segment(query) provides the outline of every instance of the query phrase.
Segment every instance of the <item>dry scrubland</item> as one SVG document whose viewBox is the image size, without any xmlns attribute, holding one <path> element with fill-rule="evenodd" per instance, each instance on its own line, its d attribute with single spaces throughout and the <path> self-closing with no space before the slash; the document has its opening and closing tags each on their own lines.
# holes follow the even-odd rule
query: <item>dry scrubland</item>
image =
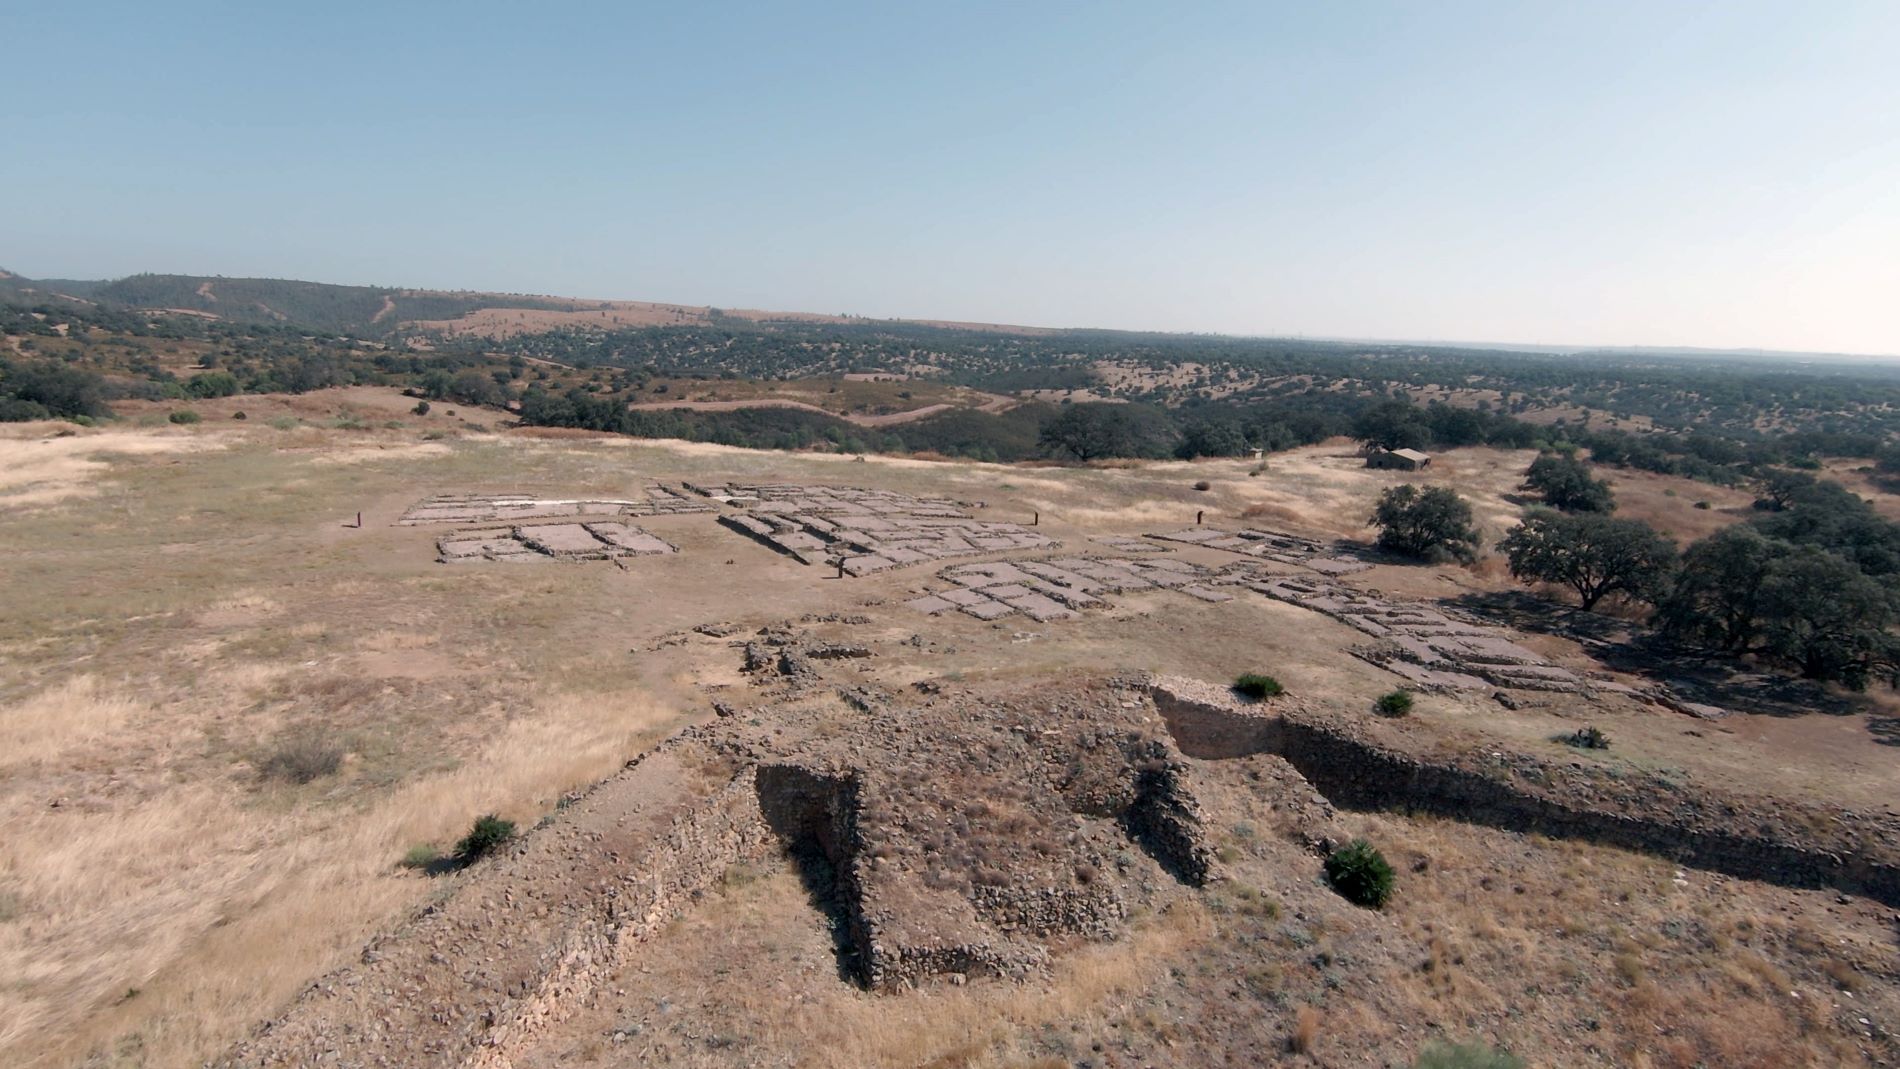
<svg viewBox="0 0 1900 1069">
<path fill-rule="evenodd" d="M 395 864 L 412 845 L 450 843 L 476 814 L 493 810 L 527 825 L 705 710 L 708 695 L 740 685 L 730 649 L 660 641 L 703 621 L 758 624 L 839 610 L 871 612 L 873 635 L 892 642 L 925 631 L 934 651 L 910 664 L 881 658 L 879 679 L 1025 679 L 1112 666 L 1220 679 L 1265 669 L 1308 698 L 1360 710 L 1395 679 L 1339 652 L 1358 636 L 1330 620 L 1262 599 L 1202 607 L 1151 595 L 1035 632 L 906 614 L 894 602 L 924 584 L 927 568 L 838 583 L 690 515 L 641 521 L 683 552 L 622 571 L 609 565 L 439 566 L 431 532 L 390 526 L 414 500 L 440 490 L 537 490 L 624 496 L 654 478 L 834 482 L 985 501 L 985 518 L 1027 520 L 1079 550 L 1091 534 L 1170 530 L 1194 517 L 1357 538 L 1380 488 L 1396 480 L 1453 482 L 1471 498 L 1488 536 L 1511 523 L 1527 454 L 1474 448 L 1445 455 L 1430 474 L 1367 472 L 1343 445 L 1250 460 L 1063 470 L 766 453 L 589 436 L 488 433 L 492 414 L 409 416 L 393 393 L 338 391 L 300 398 L 208 401 L 194 429 L 128 421 L 100 431 L 24 424 L 0 436 L 0 547 L 8 589 L 0 629 L 0 1064 L 191 1066 L 213 1056 L 378 930 L 466 877 L 432 880 Z M 1615 1058 L 1642 1066 L 1850 1061 L 1836 1007 L 1850 995 L 1892 1003 L 1892 945 L 1870 945 L 1868 910 L 1823 896 L 1710 878 L 1630 855 L 1388 815 L 1344 818 L 1406 862 L 1429 856 L 1432 876 L 1408 880 L 1388 932 L 1227 830 L 1237 882 L 1137 923 L 1132 939 L 1059 958 L 1053 977 L 1027 987 L 986 983 L 883 999 L 837 984 L 824 935 L 787 913 L 808 910 L 786 865 L 738 874 L 712 906 L 677 923 L 628 989 L 728 1013 L 747 1051 L 780 1050 L 785 1064 L 1056 1065 L 1093 1055 L 1052 1040 L 1078 1027 L 1143 1029 L 1186 1050 L 1208 1037 L 1168 1019 L 1168 999 L 1264 998 L 1260 1012 L 1294 1018 L 1298 1006 L 1254 990 L 1271 979 L 1205 975 L 1206 947 L 1298 942 L 1232 897 L 1243 884 L 1346 929 L 1297 946 L 1301 963 L 1340 940 L 1338 968 L 1372 960 L 1397 1019 L 1336 997 L 1312 1023 L 1314 1064 L 1362 1064 L 1377 1049 L 1404 1056 L 1427 1025 L 1544 1044 L 1600 1027 Z M 1712 726 L 1653 711 L 1557 703 L 1510 712 L 1474 698 L 1431 697 L 1407 729 L 1548 752 L 1550 735 L 1589 720 L 1618 740 L 1609 760 L 1723 787 L 1815 793 L 1877 808 L 1891 806 L 1893 750 L 1871 742 L 1868 727 L 1893 712 L 1887 698 L 1861 699 L 1843 716 L 1739 717 Z M 1615 475 L 1622 508 L 1686 540 L 1738 517 L 1746 495 L 1656 476 Z M 1435 598 L 1508 586 L 1494 564 L 1465 569 L 1377 568 L 1355 582 Z M 1602 999 L 1597 1025 L 1539 1017 L 1525 997 L 1523 966 L 1579 1003 Z M 1581 663 L 1574 643 L 1539 636 L 1539 652 Z M 1551 1047 L 1551 1064 L 1595 1064 L 1575 1045 Z M 1687 924 L 1700 934 L 1693 951 L 1654 934 Z M 564 1057 L 596 1059 L 595 1039 L 577 1033 Z M 1813 969 L 1838 950 L 1843 973 L 1816 981 Z M 703 1045 L 684 1062 L 745 1060 Z M 374 431 L 320 425 L 348 410 Z"/>
</svg>

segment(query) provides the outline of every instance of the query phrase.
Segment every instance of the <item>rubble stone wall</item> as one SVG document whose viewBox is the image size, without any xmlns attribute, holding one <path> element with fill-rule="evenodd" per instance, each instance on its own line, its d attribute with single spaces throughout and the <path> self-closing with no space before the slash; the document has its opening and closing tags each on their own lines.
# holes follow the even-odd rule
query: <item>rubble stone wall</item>
<svg viewBox="0 0 1900 1069">
<path fill-rule="evenodd" d="M 1130 834 L 1181 881 L 1191 886 L 1204 886 L 1212 876 L 1213 856 L 1205 837 L 1198 803 L 1185 783 L 1186 768 L 1178 763 L 1138 771 L 1134 802 L 1123 817 Z"/>
<path fill-rule="evenodd" d="M 766 856 L 774 842 L 762 815 L 755 791 L 742 773 L 712 799 L 679 818 L 640 861 L 616 894 L 608 899 L 601 923 L 574 928 L 530 993 L 512 1003 L 497 1018 L 477 1053 L 462 1064 L 471 1069 L 508 1069 L 517 1053 L 534 1037 L 565 1016 L 598 985 L 623 967 L 634 950 L 719 882 L 734 863 Z"/>
<path fill-rule="evenodd" d="M 1586 840 L 1655 855 L 1712 871 L 1794 887 L 1831 887 L 1864 895 L 1889 906 L 1900 906 L 1900 868 L 1890 858 L 1869 856 L 1849 843 L 1827 844 L 1800 840 L 1766 827 L 1749 828 L 1738 818 L 1731 827 L 1710 819 L 1679 821 L 1654 812 L 1627 811 L 1535 788 L 1528 783 L 1458 764 L 1403 753 L 1354 733 L 1348 725 L 1297 715 L 1269 718 L 1160 686 L 1153 696 L 1184 754 L 1219 759 L 1269 752 L 1282 757 L 1334 804 L 1352 808 L 1427 812 L 1507 830 Z M 1692 810 L 1705 814 L 1730 808 L 1713 799 L 1685 798 Z"/>
</svg>

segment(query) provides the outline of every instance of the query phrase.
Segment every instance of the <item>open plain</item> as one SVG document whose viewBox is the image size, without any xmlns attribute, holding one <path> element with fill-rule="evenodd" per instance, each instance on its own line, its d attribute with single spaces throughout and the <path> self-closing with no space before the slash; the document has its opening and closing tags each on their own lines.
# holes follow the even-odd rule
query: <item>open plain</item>
<svg viewBox="0 0 1900 1069">
<path fill-rule="evenodd" d="M 200 426 L 15 424 L 0 437 L 0 820 L 0 1062 L 13 1065 L 889 1065 L 893 1066 L 1406 1065 L 1429 1040 L 1497 1044 L 1545 1066 L 1900 1064 L 1895 699 L 1647 663 L 1599 616 L 1526 610 L 1493 558 L 1468 567 L 1401 564 L 1374 553 L 1364 522 L 1382 488 L 1403 481 L 1457 485 L 1490 538 L 1514 521 L 1529 450 L 1456 449 L 1423 473 L 1371 471 L 1341 442 L 1250 460 L 1028 467 L 795 453 L 490 427 L 408 414 L 359 390 L 309 393 L 269 425 L 210 400 Z M 1747 495 L 1634 472 L 1616 479 L 1624 510 L 1686 540 L 1737 519 Z M 1378 844 L 1399 872 L 1384 911 L 1354 907 L 1326 886 L 1323 852 L 1356 837 Z M 483 813 L 510 818 L 526 832 L 500 855 L 460 869 L 438 858 Z M 1272 673 L 1287 694 L 1245 704 L 1224 686 L 1242 671 Z M 1418 688 L 1410 717 L 1377 717 L 1374 700 L 1404 683 Z M 1555 741 L 1588 726 L 1614 740 L 1605 751 Z M 339 429 L 334 416 L 373 410 L 376 429 Z"/>
</svg>

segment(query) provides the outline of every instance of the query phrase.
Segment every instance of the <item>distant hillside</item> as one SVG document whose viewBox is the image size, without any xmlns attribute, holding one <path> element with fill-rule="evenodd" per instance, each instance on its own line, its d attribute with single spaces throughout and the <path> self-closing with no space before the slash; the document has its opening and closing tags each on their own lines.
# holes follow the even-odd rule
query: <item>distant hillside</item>
<svg viewBox="0 0 1900 1069">
<path fill-rule="evenodd" d="M 457 294 L 376 287 L 336 285 L 292 280 L 141 274 L 97 285 L 86 295 L 95 300 L 141 308 L 167 308 L 197 312 L 239 322 L 276 324 L 289 323 L 321 330 L 372 336 L 387 333 L 408 321 L 454 319 L 480 309 L 500 307 L 542 309 L 565 307 L 566 303 L 542 298 L 512 298 L 489 294 Z"/>
<path fill-rule="evenodd" d="M 0 269 L 0 296 L 30 302 L 69 298 L 125 308 L 179 311 L 243 324 L 282 325 L 375 338 L 401 331 L 439 336 L 500 339 L 552 331 L 600 332 L 663 326 L 755 326 L 761 324 L 845 324 L 869 322 L 856 317 L 707 307 L 653 302 L 325 284 L 294 280 L 144 273 L 112 281 L 32 279 Z M 1022 334 L 1044 334 L 1052 331 L 1003 325 L 916 321 L 920 325 Z"/>
</svg>

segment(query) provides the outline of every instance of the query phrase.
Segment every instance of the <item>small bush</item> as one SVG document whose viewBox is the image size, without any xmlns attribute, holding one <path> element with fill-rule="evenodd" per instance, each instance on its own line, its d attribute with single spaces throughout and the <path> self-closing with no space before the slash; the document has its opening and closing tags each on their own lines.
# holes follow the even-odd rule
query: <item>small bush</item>
<svg viewBox="0 0 1900 1069">
<path fill-rule="evenodd" d="M 1610 748 L 1610 741 L 1607 735 L 1594 726 L 1590 726 L 1560 737 L 1560 741 L 1567 745 L 1582 749 L 1603 750 Z"/>
<path fill-rule="evenodd" d="M 1205 480 L 1201 480 L 1193 483 L 1193 489 L 1197 491 L 1207 491 L 1211 489 L 1211 482 Z"/>
<path fill-rule="evenodd" d="M 1695 502 L 1693 508 L 1700 510 L 1709 510 L 1712 508 L 1712 504 L 1706 500 L 1700 500 Z"/>
<path fill-rule="evenodd" d="M 415 416 L 424 416 L 428 415 L 431 409 L 431 403 L 425 399 L 417 402 L 412 411 Z"/>
<path fill-rule="evenodd" d="M 187 410 L 178 410 L 170 413 L 168 418 L 171 423 L 181 425 L 195 424 L 201 422 L 201 417 L 198 413 Z"/>
<path fill-rule="evenodd" d="M 293 417 L 287 416 L 280 416 L 269 421 L 269 426 L 280 431 L 286 431 L 294 429 L 299 425 L 299 420 Z"/>
<path fill-rule="evenodd" d="M 455 855 L 464 865 L 478 860 L 503 846 L 513 839 L 516 831 L 516 824 L 489 813 L 477 819 L 467 834 L 455 846 Z"/>
<path fill-rule="evenodd" d="M 246 421 L 248 417 L 245 411 L 239 410 L 233 414 L 232 419 L 238 421 Z"/>
<path fill-rule="evenodd" d="M 1398 689 L 1377 698 L 1374 704 L 1375 711 L 1381 715 L 1394 718 L 1407 716 L 1413 709 L 1414 699 L 1411 693 L 1403 689 Z"/>
<path fill-rule="evenodd" d="M 1231 689 L 1242 696 L 1258 700 L 1280 695 L 1285 692 L 1283 686 L 1273 676 L 1250 673 L 1238 676 Z"/>
<path fill-rule="evenodd" d="M 281 780 L 301 785 L 338 772 L 345 752 L 339 745 L 315 736 L 299 736 L 287 740 L 260 762 L 259 771 L 264 778 Z"/>
<path fill-rule="evenodd" d="M 440 863 L 443 857 L 439 849 L 429 844 L 418 844 L 411 847 L 398 863 L 401 868 L 413 870 L 427 869 Z"/>
<path fill-rule="evenodd" d="M 1413 1065 L 1413 1069 L 1525 1069 L 1526 1063 L 1515 1055 L 1480 1044 L 1447 1044 L 1435 1042 L 1426 1045 Z"/>
<path fill-rule="evenodd" d="M 1389 902 L 1394 886 L 1394 870 L 1379 851 L 1365 840 L 1359 839 L 1335 850 L 1325 861 L 1325 872 L 1334 889 L 1350 902 L 1365 907 L 1379 909 Z"/>
</svg>

